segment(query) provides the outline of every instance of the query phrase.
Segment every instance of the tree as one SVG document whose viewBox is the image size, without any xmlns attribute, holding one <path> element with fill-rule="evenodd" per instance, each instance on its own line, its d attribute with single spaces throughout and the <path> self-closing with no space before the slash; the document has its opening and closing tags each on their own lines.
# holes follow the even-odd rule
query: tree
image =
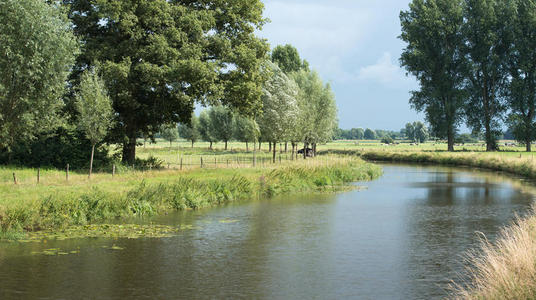
<svg viewBox="0 0 536 300">
<path fill-rule="evenodd" d="M 104 83 L 95 70 L 86 70 L 81 76 L 80 84 L 75 95 L 76 100 L 75 104 L 78 114 L 78 123 L 80 128 L 85 134 L 87 138 L 91 143 L 91 153 L 89 173 L 89 177 L 91 177 L 93 164 L 95 145 L 103 140 L 108 133 L 108 131 L 112 125 L 113 115 L 112 103 L 106 91 Z"/>
<path fill-rule="evenodd" d="M 412 92 L 410 103 L 415 110 L 425 112 L 426 118 L 433 129 L 435 136 L 448 138 L 448 151 L 454 151 L 454 138 L 457 126 L 463 120 L 465 95 L 464 84 L 467 65 L 465 56 L 461 53 L 464 42 L 462 32 L 463 19 L 462 0 L 414 0 L 410 3 L 408 11 L 402 11 L 400 15 L 402 33 L 400 37 L 407 45 L 402 54 L 400 60 L 403 67 L 411 74 L 416 77 L 420 85 L 420 90 Z"/>
<path fill-rule="evenodd" d="M 429 139 L 429 134 L 427 129 L 423 123 L 421 122 L 414 122 L 413 125 L 413 141 L 421 143 L 423 143 L 427 140 Z"/>
<path fill-rule="evenodd" d="M 0 151 L 11 153 L 11 147 L 18 141 L 35 138 L 40 133 L 51 131 L 61 122 L 58 114 L 63 105 L 62 97 L 66 87 L 66 80 L 74 61 L 75 56 L 78 52 L 78 44 L 72 32 L 72 25 L 56 5 L 50 5 L 40 0 L 5 0 L 0 2 L 0 70 Z"/>
<path fill-rule="evenodd" d="M 536 50 L 536 38 L 536 1 L 532 0 L 508 0 L 506 7 L 511 17 L 510 22 L 507 27 L 511 29 L 510 36 L 510 40 L 511 48 L 509 49 L 508 60 L 509 81 L 506 95 L 510 113 L 507 122 L 517 140 L 525 143 L 527 153 L 531 151 L 531 144 L 536 138 Z"/>
<path fill-rule="evenodd" d="M 74 24 L 75 31 L 84 44 L 84 51 L 78 58 L 74 74 L 75 81 L 76 74 L 97 60 L 101 61 L 104 74 L 116 113 L 117 122 L 111 137 L 114 141 L 123 143 L 123 161 L 130 162 L 135 160 L 136 138 L 143 133 L 150 134 L 152 128 L 157 128 L 161 125 L 182 122 L 188 122 L 196 102 L 205 105 L 221 103 L 250 114 L 260 109 L 261 86 L 264 79 L 261 68 L 269 49 L 265 41 L 255 37 L 255 31 L 260 29 L 266 20 L 262 17 L 263 3 L 259 0 L 233 2 L 196 0 L 190 1 L 171 1 L 165 0 L 143 1 L 122 0 L 108 1 L 64 0 Z"/>
<path fill-rule="evenodd" d="M 364 133 L 364 138 L 367 140 L 375 140 L 377 137 L 375 131 L 371 130 L 372 129 L 367 128 Z"/>
<path fill-rule="evenodd" d="M 348 139 L 358 140 L 362 140 L 364 137 L 364 130 L 361 128 L 352 128 L 350 131 L 350 138 Z"/>
<path fill-rule="evenodd" d="M 192 115 L 191 120 L 189 124 L 180 124 L 178 129 L 179 135 L 180 137 L 185 139 L 191 142 L 192 149 L 194 147 L 194 143 L 198 140 L 200 139 L 200 135 L 199 131 L 200 123 L 198 118 L 194 115 Z"/>
<path fill-rule="evenodd" d="M 506 36 L 504 31 L 509 29 L 505 24 L 508 12 L 504 1 L 496 0 L 465 0 L 464 11 L 464 19 L 466 20 L 462 29 L 464 38 L 464 51 L 470 66 L 466 69 L 468 102 L 465 106 L 468 124 L 476 132 L 484 129 L 487 151 L 493 151 L 497 149 L 496 139 L 501 134 L 501 121 L 506 108 L 503 97 L 501 97 L 501 93 L 504 89 L 508 74 L 506 70 L 507 54 L 509 43 L 504 40 Z"/>
<path fill-rule="evenodd" d="M 216 142 L 216 138 L 212 136 L 212 124 L 210 116 L 207 110 L 205 110 L 200 113 L 199 120 L 199 127 L 198 129 L 201 139 L 206 142 L 209 142 L 210 144 L 209 148 L 212 149 L 213 142 Z"/>
<path fill-rule="evenodd" d="M 161 137 L 170 143 L 170 149 L 172 146 L 172 142 L 176 141 L 179 137 L 177 125 L 175 124 L 166 124 L 161 126 L 160 133 Z"/>
<path fill-rule="evenodd" d="M 259 127 L 256 122 L 252 119 L 244 116 L 239 115 L 235 115 L 234 120 L 234 138 L 239 141 L 246 143 L 246 151 L 249 151 L 249 147 L 248 143 L 256 141 L 259 134 Z"/>
<path fill-rule="evenodd" d="M 313 153 L 316 153 L 316 144 L 329 141 L 338 125 L 337 114 L 337 109 L 334 95 L 329 84 L 324 85 L 317 72 L 308 70 L 301 70 L 293 74 L 294 79 L 298 85 L 299 89 L 298 98 L 298 104 L 299 110 L 297 126 L 295 126 L 296 131 L 301 137 L 300 141 L 304 142 L 304 148 L 307 148 L 309 144 L 313 146 Z"/>
<path fill-rule="evenodd" d="M 212 107 L 209 111 L 210 121 L 210 128 L 211 136 L 217 141 L 224 141 L 225 145 L 225 150 L 229 149 L 228 148 L 228 143 L 233 137 L 233 112 L 228 108 L 220 105 Z"/>
<path fill-rule="evenodd" d="M 415 141 L 416 139 L 415 134 L 415 130 L 414 123 L 407 123 L 405 127 L 405 134 L 407 138 L 411 141 Z"/>
<path fill-rule="evenodd" d="M 297 72 L 303 68 L 306 62 L 302 62 L 299 54 L 296 48 L 289 44 L 282 46 L 281 45 L 277 46 L 273 49 L 271 58 L 273 62 L 277 64 L 284 73 L 289 74 L 293 72 Z"/>
<path fill-rule="evenodd" d="M 298 87 L 294 81 L 290 78 L 274 63 L 268 62 L 268 66 L 271 70 L 272 76 L 265 84 L 262 97 L 263 107 L 262 115 L 259 119 L 259 123 L 262 135 L 264 140 L 272 143 L 273 157 L 273 161 L 275 164 L 276 152 L 276 143 L 283 141 L 290 135 L 291 129 L 295 126 L 294 123 L 298 115 L 298 106 L 296 100 L 298 91 Z"/>
</svg>

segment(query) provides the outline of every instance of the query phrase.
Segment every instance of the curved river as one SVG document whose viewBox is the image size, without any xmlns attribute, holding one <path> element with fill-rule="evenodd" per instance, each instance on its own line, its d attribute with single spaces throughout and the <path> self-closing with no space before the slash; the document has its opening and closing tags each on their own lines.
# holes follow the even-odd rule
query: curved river
<svg viewBox="0 0 536 300">
<path fill-rule="evenodd" d="M 158 239 L 90 239 L 21 244 L 15 243 L 0 243 L 0 299 L 38 298 L 43 299 L 365 299 L 433 299 L 445 297 L 451 279 L 459 279 L 464 268 L 462 256 L 467 250 L 478 245 L 480 231 L 493 241 L 499 229 L 513 220 L 515 215 L 527 212 L 535 196 L 532 185 L 511 176 L 462 169 L 397 165 L 384 165 L 384 176 L 376 181 L 358 184 L 368 188 L 335 195 L 305 195 L 238 204 L 196 212 L 180 213 L 156 218 L 151 221 L 163 224 L 195 225 L 194 229 L 182 231 L 177 237 Z M 31 252 L 54 247 L 80 253 L 61 256 L 35 255 Z M 104 247 L 113 245 L 123 248 L 115 251 Z"/>
</svg>

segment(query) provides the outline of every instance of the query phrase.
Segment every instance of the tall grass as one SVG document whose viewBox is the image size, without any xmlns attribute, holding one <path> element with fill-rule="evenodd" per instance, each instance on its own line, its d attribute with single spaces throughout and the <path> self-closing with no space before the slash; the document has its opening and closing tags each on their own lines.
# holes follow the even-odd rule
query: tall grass
<svg viewBox="0 0 536 300">
<path fill-rule="evenodd" d="M 0 232 L 6 237 L 8 232 L 30 231 L 49 228 L 97 223 L 116 218 L 137 217 L 150 216 L 172 210 L 198 209 L 243 200 L 254 199 L 286 193 L 310 191 L 332 190 L 348 182 L 372 179 L 381 175 L 381 168 L 358 159 L 349 157 L 318 160 L 298 161 L 279 166 L 275 164 L 269 168 L 223 169 L 198 169 L 186 172 L 170 171 L 144 173 L 143 179 L 133 179 L 129 176 L 128 182 L 121 178 L 107 182 L 99 181 L 95 185 L 91 182 L 84 185 L 81 181 L 73 185 L 55 186 L 40 185 L 14 187 L 17 189 L 8 199 L 0 199 Z"/>
<path fill-rule="evenodd" d="M 536 299 L 536 215 L 531 216 L 523 219 L 519 219 L 512 225 L 502 230 L 495 245 L 483 239 L 481 248 L 472 252 L 468 258 L 470 266 L 469 271 L 471 278 L 466 284 L 457 285 L 453 287 L 452 299 L 510 299 L 515 300 Z"/>
</svg>

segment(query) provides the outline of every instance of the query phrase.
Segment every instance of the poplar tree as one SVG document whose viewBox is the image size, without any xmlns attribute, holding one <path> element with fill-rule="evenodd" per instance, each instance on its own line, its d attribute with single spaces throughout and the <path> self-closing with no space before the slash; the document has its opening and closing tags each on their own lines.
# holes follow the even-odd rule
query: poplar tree
<svg viewBox="0 0 536 300">
<path fill-rule="evenodd" d="M 409 5 L 409 10 L 401 12 L 400 16 L 402 33 L 400 39 L 407 44 L 400 59 L 402 65 L 410 75 L 415 76 L 420 85 L 420 89 L 411 93 L 410 104 L 415 110 L 425 113 L 427 120 L 437 137 L 447 137 L 449 151 L 454 151 L 454 139 L 457 128 L 464 116 L 464 102 L 466 98 L 466 92 L 464 87 L 467 64 L 462 51 L 464 41 L 462 32 L 463 18 L 463 11 L 462 0 L 413 0 Z"/>
</svg>

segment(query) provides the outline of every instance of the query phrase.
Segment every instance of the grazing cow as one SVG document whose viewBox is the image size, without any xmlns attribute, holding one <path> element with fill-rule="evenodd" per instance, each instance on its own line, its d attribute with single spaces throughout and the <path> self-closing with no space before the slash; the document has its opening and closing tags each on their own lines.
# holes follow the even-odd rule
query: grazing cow
<svg viewBox="0 0 536 300">
<path fill-rule="evenodd" d="M 307 151 L 306 154 L 307 157 L 313 157 L 313 149 L 309 148 L 304 149 Z M 304 154 L 304 150 L 303 148 L 299 150 L 296 152 L 299 154 Z"/>
</svg>

